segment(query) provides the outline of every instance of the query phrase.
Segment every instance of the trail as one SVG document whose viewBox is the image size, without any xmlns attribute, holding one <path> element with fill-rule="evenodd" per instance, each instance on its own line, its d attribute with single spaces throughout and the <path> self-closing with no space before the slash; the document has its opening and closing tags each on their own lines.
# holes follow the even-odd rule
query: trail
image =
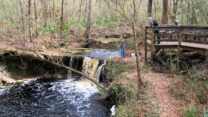
<svg viewBox="0 0 208 117">
<path fill-rule="evenodd" d="M 181 112 L 180 112 L 182 105 L 182 103 L 178 100 L 177 100 L 172 96 L 171 95 L 169 91 L 170 89 L 171 84 L 177 79 L 177 76 L 175 75 L 166 74 L 162 73 L 158 73 L 150 71 L 146 73 L 142 72 L 143 81 L 144 80 L 145 80 L 149 81 L 152 87 L 150 92 L 151 92 L 152 95 L 154 100 L 157 102 L 158 102 L 159 109 L 159 113 L 160 117 L 180 117 Z M 132 58 L 128 57 L 124 59 L 121 60 L 128 63 L 136 64 L 134 60 Z M 140 62 L 142 58 L 141 56 L 140 60 Z M 135 71 L 136 73 L 136 70 Z"/>
<path fill-rule="evenodd" d="M 170 86 L 173 81 L 175 77 L 176 76 L 171 76 L 167 74 L 151 72 L 151 71 L 147 73 L 143 73 L 143 75 L 144 79 L 149 81 L 151 83 L 152 87 L 153 88 L 151 90 L 153 98 L 159 102 L 159 111 L 160 117 L 180 117 L 180 108 L 182 107 L 182 103 L 178 100 L 177 101 L 174 97 L 173 98 L 169 92 Z"/>
</svg>

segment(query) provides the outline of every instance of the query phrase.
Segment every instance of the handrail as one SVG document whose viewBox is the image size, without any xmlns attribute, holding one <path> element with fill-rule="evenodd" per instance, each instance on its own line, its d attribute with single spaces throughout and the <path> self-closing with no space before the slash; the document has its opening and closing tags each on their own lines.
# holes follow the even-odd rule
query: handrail
<svg viewBox="0 0 208 117">
<path fill-rule="evenodd" d="M 162 25 L 160 26 L 155 27 L 149 26 L 145 26 L 148 28 L 190 28 L 203 29 L 207 29 L 208 31 L 208 25 L 177 25 L 179 26 L 173 25 Z"/>
<path fill-rule="evenodd" d="M 147 41 L 151 41 L 150 47 L 151 53 L 151 62 L 152 64 L 155 49 L 156 45 L 158 48 L 159 46 L 154 44 L 155 40 L 155 37 L 159 37 L 160 35 L 160 39 L 161 43 L 163 40 L 164 42 L 173 41 L 177 42 L 178 53 L 177 55 L 179 59 L 180 57 L 180 51 L 182 46 L 182 42 L 189 42 L 197 44 L 201 43 L 207 45 L 208 45 L 208 25 L 178 25 L 180 26 L 172 25 L 161 25 L 161 26 L 154 27 L 156 26 L 146 26 L 145 29 L 145 37 L 144 41 L 145 47 L 145 62 L 147 62 L 147 45 L 148 45 Z M 155 30 L 160 30 L 161 33 L 157 34 L 154 33 Z M 168 31 L 175 30 L 175 31 L 176 32 L 172 33 Z M 163 46 L 165 46 L 164 43 Z"/>
</svg>

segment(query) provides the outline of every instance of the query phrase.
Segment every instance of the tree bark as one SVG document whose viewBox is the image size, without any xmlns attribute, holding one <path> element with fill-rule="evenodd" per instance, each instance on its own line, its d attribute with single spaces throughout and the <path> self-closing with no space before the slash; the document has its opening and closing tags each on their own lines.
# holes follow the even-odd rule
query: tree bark
<svg viewBox="0 0 208 117">
<path fill-rule="evenodd" d="M 47 25 L 48 13 L 48 2 L 47 1 L 49 0 L 41 0 L 42 4 L 43 13 L 44 23 L 44 27 L 48 26 Z"/>
<path fill-rule="evenodd" d="M 64 23 L 64 17 L 63 19 L 64 15 L 64 0 L 62 0 L 62 4 L 61 13 L 61 19 L 60 17 L 61 23 L 61 35 L 63 38 L 63 34 L 64 28 L 63 29 Z"/>
<path fill-rule="evenodd" d="M 36 30 L 35 28 L 35 35 L 37 39 L 38 36 L 38 21 L 37 23 L 38 18 L 37 11 L 37 7 L 36 0 L 34 0 L 34 8 L 35 22 L 35 26 Z"/>
<path fill-rule="evenodd" d="M 163 0 L 163 6 L 162 19 L 162 24 L 168 24 L 168 0 Z"/>
<path fill-rule="evenodd" d="M 84 36 L 86 39 L 87 41 L 89 38 L 91 26 L 92 14 L 92 0 L 89 0 L 89 7 L 88 16 L 88 20 L 86 28 L 84 35 Z"/>
<path fill-rule="evenodd" d="M 147 12 L 148 10 L 147 14 L 148 12 L 148 17 L 152 17 L 152 5 L 153 1 L 152 0 L 148 0 L 148 7 Z"/>
<path fill-rule="evenodd" d="M 31 23 L 31 0 L 28 0 L 28 15 L 29 29 L 29 34 L 30 42 L 32 42 L 32 33 L 31 26 L 32 28 Z"/>
<path fill-rule="evenodd" d="M 178 6 L 178 1 L 180 0 L 173 0 L 173 12 L 172 21 L 173 23 L 176 19 L 177 12 Z"/>
<path fill-rule="evenodd" d="M 136 16 L 137 13 L 135 0 L 133 0 L 134 13 L 133 16 L 132 28 L 133 32 L 134 43 L 134 45 L 135 43 L 134 48 L 136 59 L 137 74 L 138 80 L 138 92 L 141 86 L 145 86 L 144 85 L 141 78 L 141 71 L 139 62 L 138 49 L 138 45 L 136 39 L 136 31 L 135 26 L 137 18 L 136 19 L 137 14 Z"/>
<path fill-rule="evenodd" d="M 22 30 L 22 33 L 25 33 L 25 29 L 24 16 L 24 10 L 22 4 L 22 0 L 19 0 L 19 4 L 20 8 L 21 16 Z"/>
</svg>

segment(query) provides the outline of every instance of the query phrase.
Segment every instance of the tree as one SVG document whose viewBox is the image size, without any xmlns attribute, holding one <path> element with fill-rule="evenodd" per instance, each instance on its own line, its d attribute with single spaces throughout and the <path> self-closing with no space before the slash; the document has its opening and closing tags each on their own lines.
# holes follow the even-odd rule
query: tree
<svg viewBox="0 0 208 117">
<path fill-rule="evenodd" d="M 163 6 L 162 19 L 162 24 L 168 24 L 168 0 L 163 0 Z"/>
<path fill-rule="evenodd" d="M 86 29 L 84 35 L 84 36 L 86 39 L 87 41 L 89 38 L 91 26 L 92 14 L 92 0 L 89 0 L 89 5 L 88 18 Z"/>
<path fill-rule="evenodd" d="M 151 17 L 152 15 L 152 5 L 153 1 L 152 0 L 148 0 L 148 11 L 147 9 L 148 13 L 148 17 Z"/>
<path fill-rule="evenodd" d="M 22 33 L 25 33 L 25 29 L 24 16 L 24 12 L 22 4 L 22 0 L 19 0 L 19 3 L 21 15 L 21 21 L 22 29 L 21 27 Z"/>
<path fill-rule="evenodd" d="M 48 26 L 47 25 L 48 13 L 48 2 L 47 1 L 49 0 L 41 0 L 43 12 L 44 23 L 44 27 Z"/>
<path fill-rule="evenodd" d="M 137 21 L 137 17 L 136 19 L 137 13 L 135 0 L 133 0 L 133 5 L 134 11 L 133 15 L 132 28 L 133 33 L 134 43 L 135 44 L 134 47 L 136 59 L 137 74 L 138 80 L 138 92 L 141 86 L 145 86 L 144 85 L 141 78 L 141 71 L 139 62 L 138 45 L 136 39 L 137 37 L 136 32 L 135 25 Z"/>
<path fill-rule="evenodd" d="M 36 0 L 34 0 L 34 8 L 35 22 L 35 33 L 36 39 L 38 36 L 38 24 L 37 19 L 38 21 L 37 9 Z"/>
<path fill-rule="evenodd" d="M 61 13 L 61 19 L 60 17 L 61 23 L 61 36 L 63 36 L 63 32 L 64 28 L 63 29 L 64 23 L 64 0 L 62 0 L 62 4 Z"/>
<path fill-rule="evenodd" d="M 31 0 L 28 0 L 28 15 L 29 29 L 29 34 L 30 42 L 32 42 L 32 31 L 31 26 L 32 28 L 31 17 Z"/>
<path fill-rule="evenodd" d="M 179 0 L 173 0 L 173 10 L 172 21 L 174 22 L 176 20 L 177 10 L 178 8 L 178 4 Z"/>
</svg>

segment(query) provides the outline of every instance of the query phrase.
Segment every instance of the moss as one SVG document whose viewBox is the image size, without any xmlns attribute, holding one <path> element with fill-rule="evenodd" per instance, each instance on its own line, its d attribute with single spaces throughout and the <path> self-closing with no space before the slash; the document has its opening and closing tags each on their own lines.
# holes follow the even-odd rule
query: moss
<svg viewBox="0 0 208 117">
<path fill-rule="evenodd" d="M 24 83 L 24 81 L 17 81 L 16 84 L 20 84 L 19 85 Z"/>
<path fill-rule="evenodd" d="M 80 54 L 89 53 L 93 51 L 93 49 L 83 48 L 74 48 L 76 49 L 71 49 L 67 52 L 69 55 L 73 55 Z"/>
<path fill-rule="evenodd" d="M 113 43 L 111 42 L 115 43 L 120 42 L 120 39 L 118 38 L 100 38 L 96 39 L 92 39 L 98 42 L 105 43 Z"/>
</svg>

